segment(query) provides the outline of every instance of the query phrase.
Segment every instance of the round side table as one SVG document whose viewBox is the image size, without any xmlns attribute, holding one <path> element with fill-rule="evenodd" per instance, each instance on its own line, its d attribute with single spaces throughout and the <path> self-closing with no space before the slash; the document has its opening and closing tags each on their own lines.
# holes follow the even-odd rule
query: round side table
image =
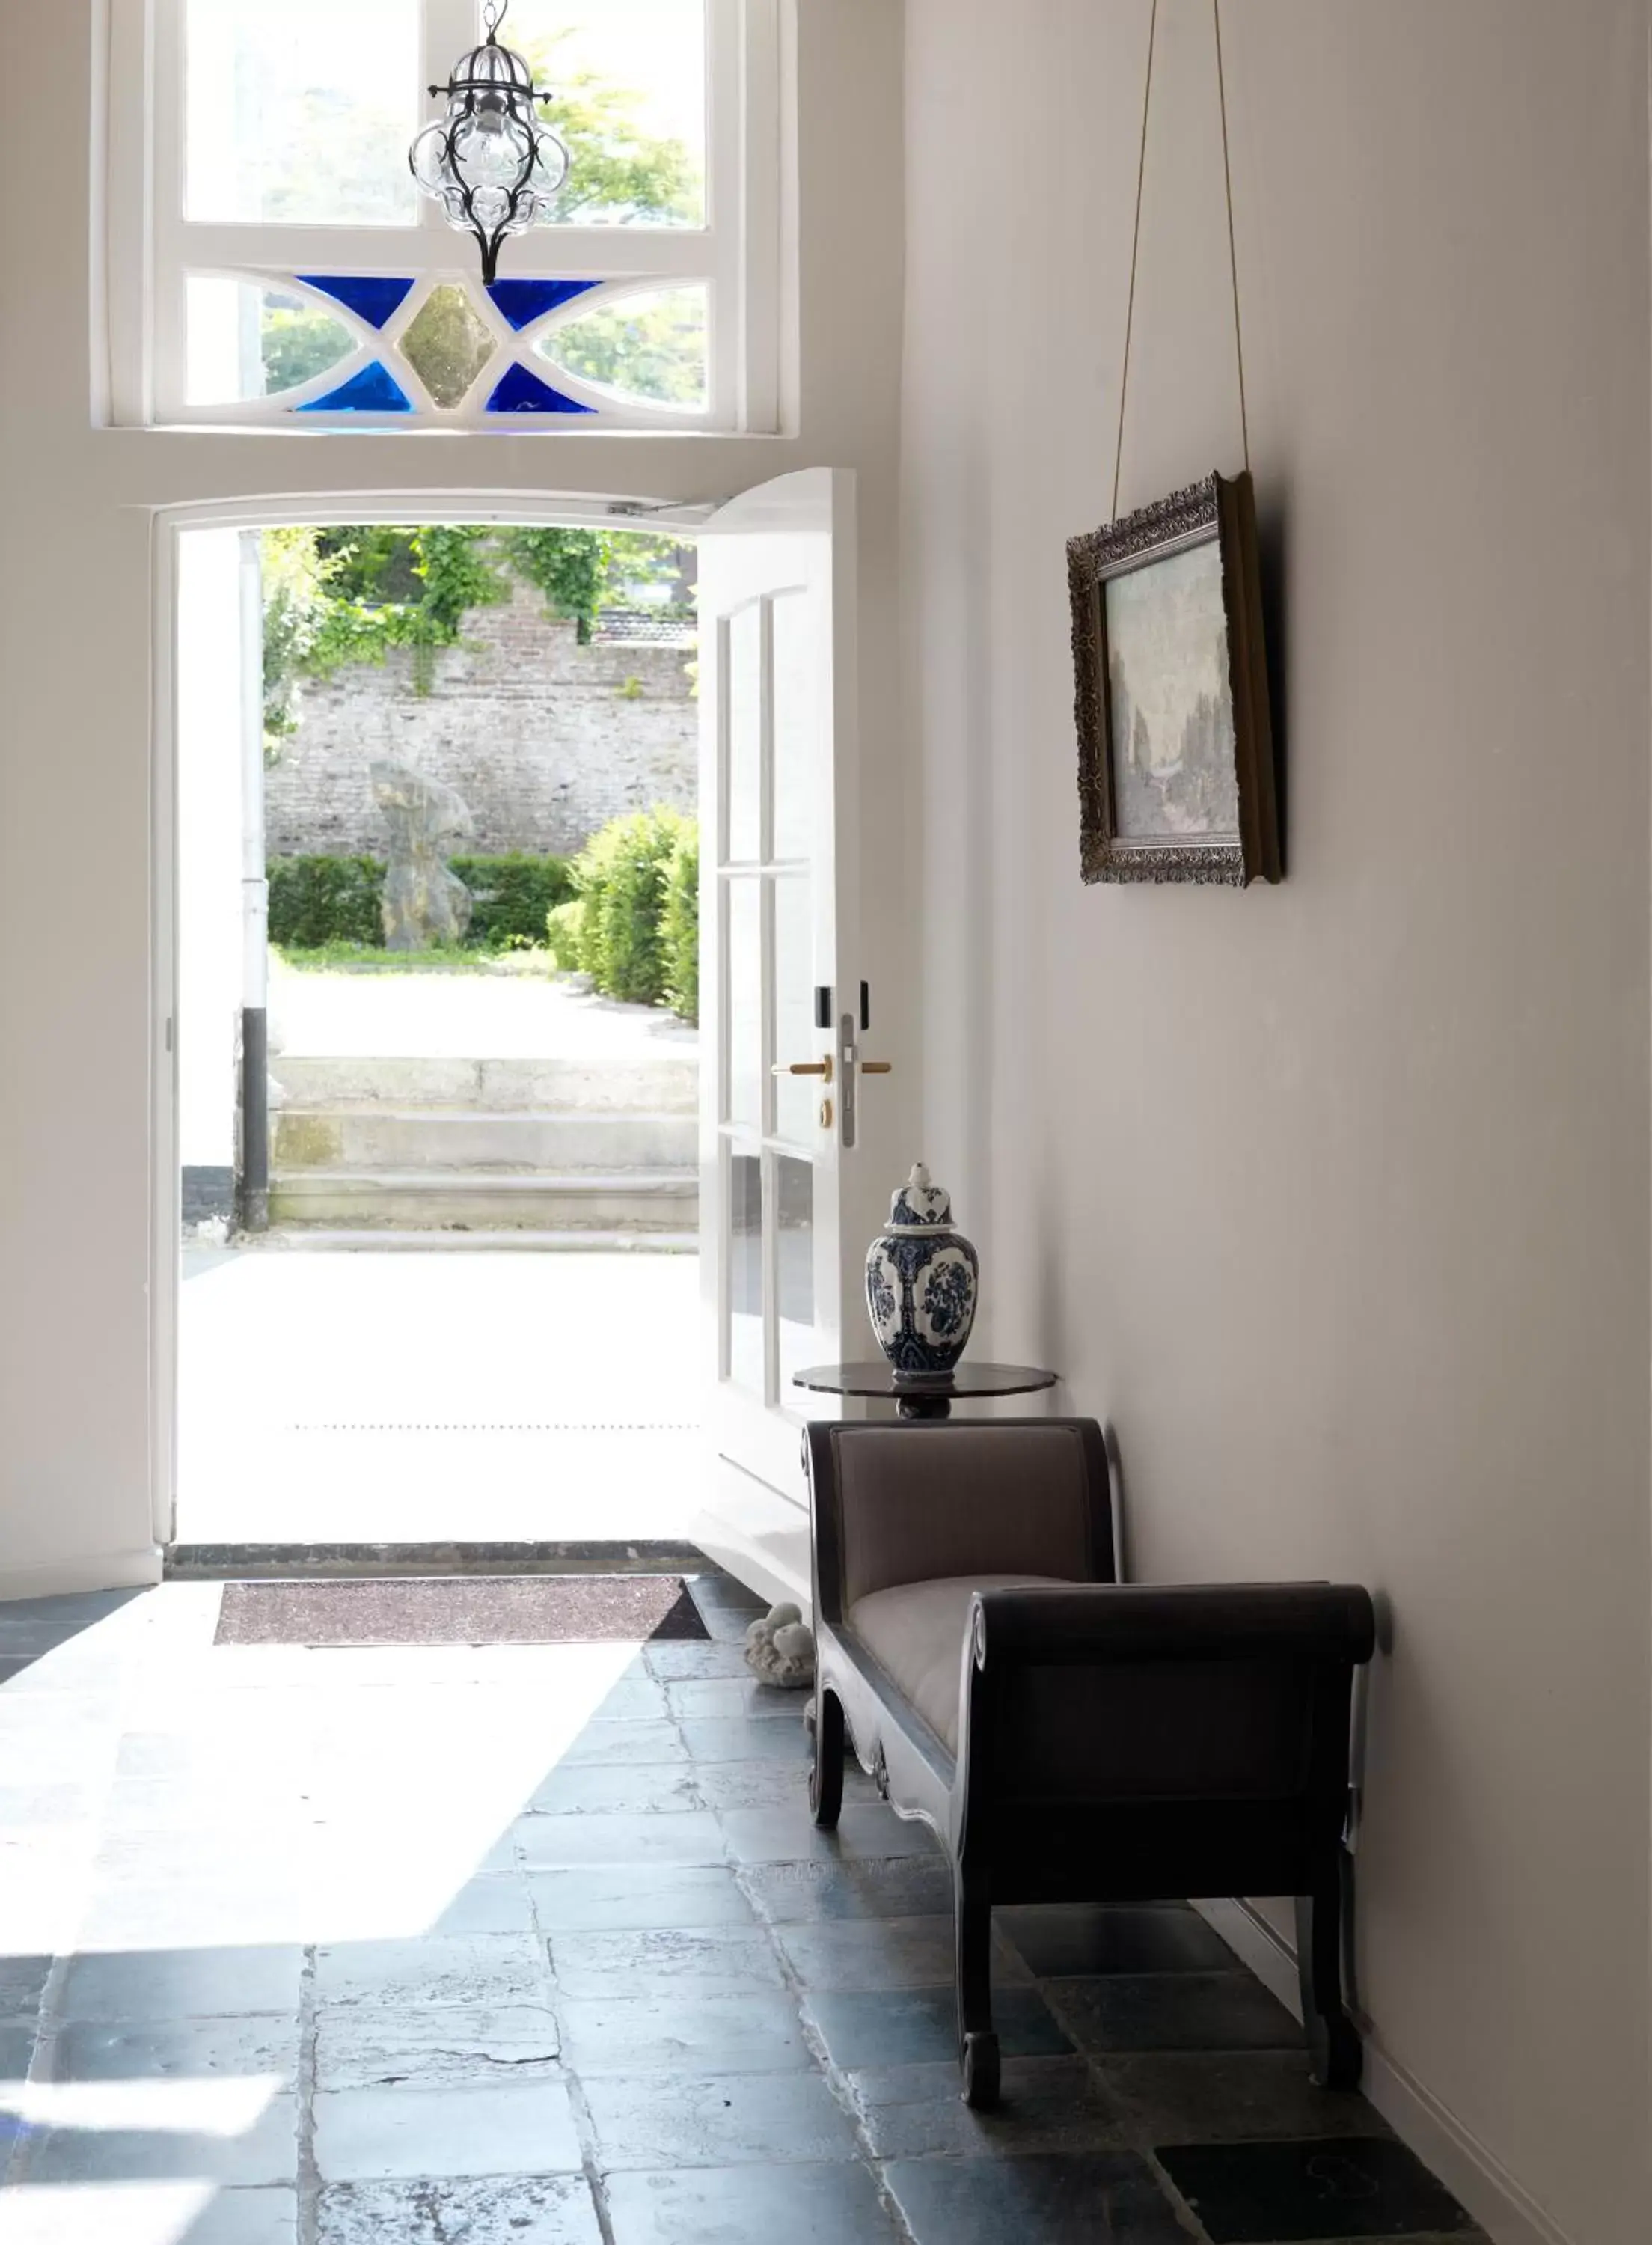
<svg viewBox="0 0 1652 2245">
<path fill-rule="evenodd" d="M 951 1373 L 941 1375 L 897 1375 L 885 1361 L 822 1366 L 796 1373 L 793 1383 L 808 1390 L 857 1397 L 896 1400 L 899 1419 L 911 1421 L 944 1420 L 951 1416 L 952 1402 L 1034 1393 L 1053 1387 L 1060 1375 L 1045 1368 L 978 1362 L 961 1362 Z"/>
</svg>

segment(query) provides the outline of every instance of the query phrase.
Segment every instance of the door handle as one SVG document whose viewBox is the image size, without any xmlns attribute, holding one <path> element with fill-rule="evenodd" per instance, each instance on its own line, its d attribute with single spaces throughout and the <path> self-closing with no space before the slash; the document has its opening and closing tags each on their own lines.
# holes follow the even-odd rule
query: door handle
<svg viewBox="0 0 1652 2245">
<path fill-rule="evenodd" d="M 893 1072 L 893 1064 L 886 1061 L 863 1061 L 858 1062 L 859 1072 L 864 1075 L 885 1075 Z"/>
<path fill-rule="evenodd" d="M 834 1079 L 834 1063 L 832 1056 L 829 1055 L 823 1061 L 803 1063 L 776 1063 L 770 1071 L 775 1076 L 819 1077 L 825 1084 L 830 1084 Z"/>
</svg>

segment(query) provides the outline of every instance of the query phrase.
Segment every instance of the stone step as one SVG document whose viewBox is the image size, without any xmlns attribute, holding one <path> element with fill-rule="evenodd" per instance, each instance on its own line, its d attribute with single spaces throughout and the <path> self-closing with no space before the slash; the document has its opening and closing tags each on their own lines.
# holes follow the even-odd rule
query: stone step
<svg viewBox="0 0 1652 2245">
<path fill-rule="evenodd" d="M 281 1171 L 322 1167 L 365 1170 L 425 1169 L 576 1170 L 694 1170 L 697 1150 L 697 1120 L 693 1115 L 600 1114 L 532 1111 L 490 1114 L 469 1108 L 361 1106 L 280 1109 L 272 1118 L 272 1158 Z"/>
<path fill-rule="evenodd" d="M 272 1175 L 268 1214 L 274 1224 L 394 1229 L 475 1228 L 571 1232 L 579 1231 L 680 1233 L 694 1231 L 698 1220 L 698 1177 L 693 1169 L 581 1171 L 315 1168 L 280 1170 Z"/>
<path fill-rule="evenodd" d="M 664 1050 L 642 1061 L 319 1056 L 280 1053 L 271 1058 L 272 1102 L 284 1110 L 346 1107 L 464 1109 L 487 1114 L 511 1112 L 693 1116 L 699 1107 L 699 1066 L 694 1052 Z"/>
<path fill-rule="evenodd" d="M 305 1222 L 245 1238 L 231 1252 L 498 1253 L 502 1252 L 656 1255 L 695 1254 L 700 1245 L 698 1232 L 653 1229 L 556 1231 L 375 1229 Z"/>
</svg>

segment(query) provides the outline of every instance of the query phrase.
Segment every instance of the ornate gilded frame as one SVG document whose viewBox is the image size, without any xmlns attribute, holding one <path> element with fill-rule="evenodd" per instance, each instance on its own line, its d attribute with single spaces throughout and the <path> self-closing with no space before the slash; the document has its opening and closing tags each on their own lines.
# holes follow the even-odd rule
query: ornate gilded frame
<svg viewBox="0 0 1652 2245">
<path fill-rule="evenodd" d="M 1095 532 L 1068 540 L 1076 694 L 1082 878 L 1087 882 L 1187 882 L 1240 886 L 1281 878 L 1273 744 L 1259 581 L 1253 485 L 1248 471 L 1233 479 L 1213 475 Z M 1107 580 L 1206 541 L 1220 543 L 1234 722 L 1240 837 L 1209 842 L 1126 839 L 1116 831 L 1105 588 Z"/>
</svg>

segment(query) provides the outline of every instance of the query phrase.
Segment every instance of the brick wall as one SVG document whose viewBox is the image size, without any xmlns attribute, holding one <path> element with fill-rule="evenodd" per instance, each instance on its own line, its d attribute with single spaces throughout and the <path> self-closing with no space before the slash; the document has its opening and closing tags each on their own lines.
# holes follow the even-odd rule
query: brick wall
<svg viewBox="0 0 1652 2245">
<path fill-rule="evenodd" d="M 393 651 L 384 667 L 355 666 L 303 690 L 299 729 L 284 742 L 281 761 L 266 773 L 267 844 L 271 854 L 383 852 L 386 836 L 367 778 L 369 763 L 383 756 L 412 764 L 455 788 L 473 812 L 475 851 L 519 850 L 571 853 L 613 816 L 660 803 L 691 811 L 696 798 L 698 711 L 686 668 L 693 649 L 602 641 L 580 648 L 574 624 L 548 618 L 538 593 L 519 587 L 510 603 L 474 612 L 465 620 L 464 644 L 437 654 L 430 695 L 415 692 L 410 651 Z"/>
</svg>

